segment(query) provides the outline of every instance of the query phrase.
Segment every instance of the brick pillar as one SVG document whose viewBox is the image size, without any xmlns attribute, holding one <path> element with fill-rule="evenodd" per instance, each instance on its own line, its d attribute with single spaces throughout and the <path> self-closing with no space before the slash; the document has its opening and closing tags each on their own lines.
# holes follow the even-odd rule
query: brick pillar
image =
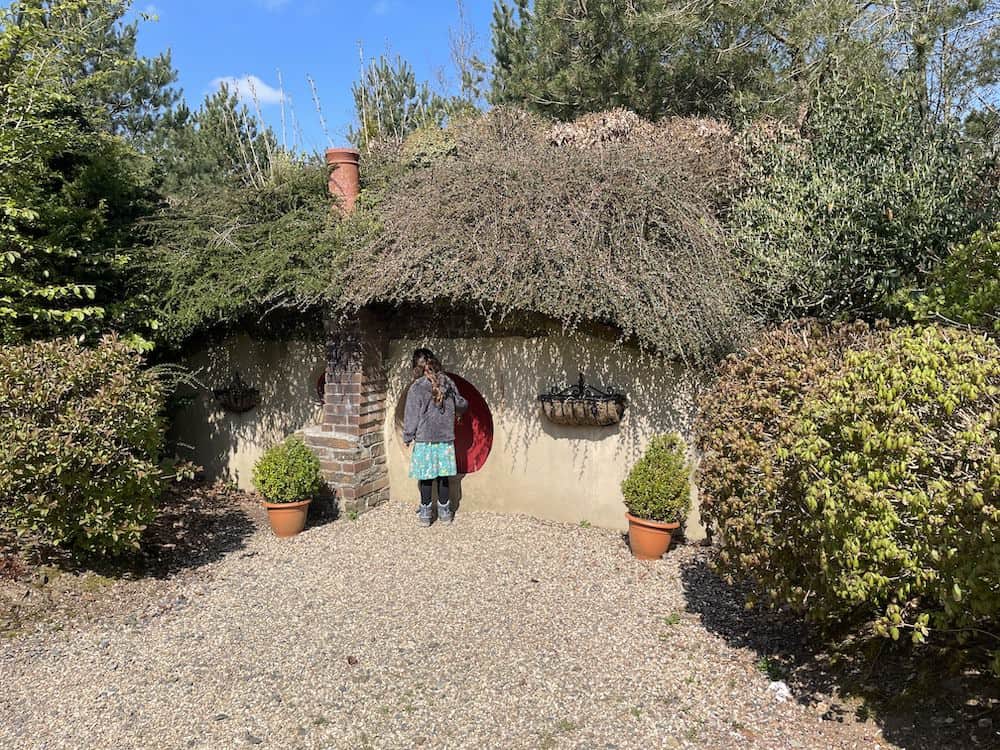
<svg viewBox="0 0 1000 750">
<path fill-rule="evenodd" d="M 302 437 L 320 458 L 323 476 L 336 495 L 341 513 L 362 513 L 387 499 L 390 492 L 383 433 L 386 410 L 387 373 L 386 368 L 386 338 L 380 321 L 372 311 L 362 310 L 357 317 L 345 323 L 329 326 L 324 411 L 322 424 L 304 429 Z"/>
</svg>

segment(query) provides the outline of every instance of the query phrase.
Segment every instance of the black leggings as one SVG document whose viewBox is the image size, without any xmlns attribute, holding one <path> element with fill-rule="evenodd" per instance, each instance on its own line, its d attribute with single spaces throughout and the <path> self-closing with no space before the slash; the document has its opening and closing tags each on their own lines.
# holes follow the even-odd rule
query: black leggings
<svg viewBox="0 0 1000 750">
<path fill-rule="evenodd" d="M 432 502 L 432 490 L 435 481 L 438 481 L 438 503 L 445 505 L 449 503 L 449 477 L 440 477 L 436 479 L 418 480 L 421 504 L 428 505 Z"/>
</svg>

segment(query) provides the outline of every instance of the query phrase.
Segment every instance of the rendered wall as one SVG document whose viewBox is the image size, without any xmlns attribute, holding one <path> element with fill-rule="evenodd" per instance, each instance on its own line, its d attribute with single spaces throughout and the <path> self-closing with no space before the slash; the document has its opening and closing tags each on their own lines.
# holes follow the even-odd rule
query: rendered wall
<svg viewBox="0 0 1000 750">
<path fill-rule="evenodd" d="M 410 357 L 415 346 L 429 346 L 441 359 L 446 369 L 470 381 L 484 396 L 492 412 L 494 431 L 493 449 L 483 469 L 452 483 L 459 489 L 459 514 L 462 508 L 521 513 L 559 521 L 582 522 L 617 529 L 626 529 L 620 483 L 654 434 L 677 430 L 688 438 L 697 379 L 691 370 L 590 335 L 554 335 L 534 337 L 397 339 L 389 342 L 388 403 L 385 431 L 392 498 L 416 502 L 416 482 L 408 478 L 408 454 L 401 441 L 400 406 L 410 382 Z M 554 426 L 541 413 L 537 395 L 553 387 L 575 383 L 581 370 L 590 384 L 625 391 L 629 401 L 622 422 L 612 428 Z M 700 539 L 705 534 L 697 522 L 697 495 L 695 491 L 687 526 L 688 538 Z"/>
<path fill-rule="evenodd" d="M 315 385 L 325 371 L 324 344 L 314 341 L 259 341 L 242 334 L 209 346 L 186 359 L 183 363 L 205 387 L 187 393 L 192 400 L 175 415 L 171 436 L 180 443 L 179 454 L 203 467 L 210 478 L 232 481 L 243 489 L 252 489 L 252 467 L 264 450 L 305 426 L 321 420 L 322 408 Z M 246 382 L 260 391 L 260 403 L 256 408 L 241 414 L 224 411 L 215 401 L 212 390 L 225 387 L 235 370 Z"/>
</svg>

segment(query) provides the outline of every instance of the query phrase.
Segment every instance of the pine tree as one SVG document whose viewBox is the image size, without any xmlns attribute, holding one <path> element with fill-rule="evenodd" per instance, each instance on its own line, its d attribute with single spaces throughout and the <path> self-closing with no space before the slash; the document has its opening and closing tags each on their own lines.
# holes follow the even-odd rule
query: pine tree
<svg viewBox="0 0 1000 750">
<path fill-rule="evenodd" d="M 360 79 L 352 88 L 358 124 L 349 134 L 350 140 L 359 147 L 365 147 L 371 142 L 383 139 L 401 139 L 418 128 L 443 125 L 449 117 L 474 109 L 474 102 L 462 96 L 445 97 L 434 91 L 427 82 L 418 82 L 412 66 L 399 55 L 394 59 L 382 55 L 367 64 Z M 475 85 L 474 78 L 464 82 L 471 87 Z"/>
<path fill-rule="evenodd" d="M 700 3 L 657 0 L 495 0 L 492 29 L 494 61 L 491 103 L 515 103 L 563 120 L 587 112 L 622 106 L 652 119 L 672 114 L 704 114 L 735 118 L 769 114 L 805 117 L 809 104 L 835 72 L 841 76 L 853 68 L 861 79 L 875 71 L 894 78 L 913 92 L 912 104 L 931 119 L 964 114 L 973 106 L 992 101 L 1000 74 L 1000 4 L 995 0 L 874 3 L 861 0 L 810 0 L 803 2 L 760 0 L 710 0 Z"/>
<path fill-rule="evenodd" d="M 752 86 L 752 75 L 759 57 L 758 52 L 739 48 L 739 27 L 716 19 L 709 24 L 699 4 L 669 4 L 659 0 L 537 0 L 530 8 L 527 0 L 515 0 L 515 5 L 499 0 L 494 5 L 493 32 L 493 86 L 490 99 L 493 104 L 514 103 L 560 119 L 571 119 L 582 113 L 623 106 L 653 120 L 667 114 L 718 113 L 731 109 L 734 89 Z M 721 55 L 719 50 L 730 48 L 731 54 Z"/>
</svg>

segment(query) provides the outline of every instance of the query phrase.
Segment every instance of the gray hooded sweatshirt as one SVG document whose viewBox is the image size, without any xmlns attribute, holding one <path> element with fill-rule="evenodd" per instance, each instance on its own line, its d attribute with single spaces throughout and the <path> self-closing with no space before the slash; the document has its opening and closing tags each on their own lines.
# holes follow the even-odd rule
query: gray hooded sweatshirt
<svg viewBox="0 0 1000 750">
<path fill-rule="evenodd" d="M 468 401 L 460 395 L 453 381 L 443 373 L 438 373 L 439 381 L 444 391 L 444 401 L 440 404 L 436 404 L 433 399 L 432 385 L 426 377 L 422 377 L 413 382 L 408 390 L 405 407 L 403 437 L 406 445 L 414 441 L 423 443 L 444 442 L 453 442 L 455 438 L 454 428 L 456 415 L 464 413 L 468 407 Z"/>
</svg>

